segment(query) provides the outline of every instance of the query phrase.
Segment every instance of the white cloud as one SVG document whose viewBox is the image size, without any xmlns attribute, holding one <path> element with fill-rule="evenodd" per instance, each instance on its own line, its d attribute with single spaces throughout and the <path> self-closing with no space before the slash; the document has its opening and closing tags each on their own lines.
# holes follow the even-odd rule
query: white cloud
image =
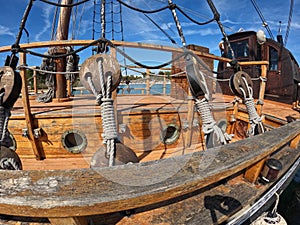
<svg viewBox="0 0 300 225">
<path fill-rule="evenodd" d="M 47 31 L 48 33 L 51 26 L 51 21 L 50 23 L 51 17 L 50 19 L 51 15 L 51 14 L 53 10 L 53 6 L 44 5 L 44 7 L 42 7 L 42 16 L 44 24 L 44 26 L 42 26 L 42 30 L 36 34 L 34 39 L 36 40 L 34 41 L 39 41 L 41 40 L 41 36 L 43 36 Z"/>
<path fill-rule="evenodd" d="M 15 37 L 15 33 L 13 33 L 11 29 L 8 27 L 0 25 L 0 35 L 6 35 L 10 36 Z"/>
</svg>

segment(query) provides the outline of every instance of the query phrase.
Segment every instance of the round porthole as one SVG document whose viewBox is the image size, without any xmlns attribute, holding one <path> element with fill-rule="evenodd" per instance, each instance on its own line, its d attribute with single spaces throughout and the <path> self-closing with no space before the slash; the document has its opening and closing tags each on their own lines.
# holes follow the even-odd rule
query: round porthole
<svg viewBox="0 0 300 225">
<path fill-rule="evenodd" d="M 177 125 L 173 124 L 168 124 L 164 130 L 163 130 L 161 134 L 162 142 L 165 144 L 171 144 L 178 140 L 178 139 L 180 135 L 180 130 Z"/>
<path fill-rule="evenodd" d="M 63 133 L 61 140 L 63 147 L 70 152 L 76 154 L 80 153 L 84 151 L 87 145 L 87 140 L 85 135 L 81 132 L 77 130 L 67 130 L 67 131 Z"/>
</svg>

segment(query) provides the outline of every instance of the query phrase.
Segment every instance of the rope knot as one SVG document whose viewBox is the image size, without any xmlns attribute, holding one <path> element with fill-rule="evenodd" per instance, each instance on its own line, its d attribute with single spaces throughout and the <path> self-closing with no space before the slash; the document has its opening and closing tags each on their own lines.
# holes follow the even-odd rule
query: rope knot
<svg viewBox="0 0 300 225">
<path fill-rule="evenodd" d="M 173 3 L 169 5 L 169 9 L 172 10 L 176 9 L 177 8 L 176 4 Z"/>
</svg>

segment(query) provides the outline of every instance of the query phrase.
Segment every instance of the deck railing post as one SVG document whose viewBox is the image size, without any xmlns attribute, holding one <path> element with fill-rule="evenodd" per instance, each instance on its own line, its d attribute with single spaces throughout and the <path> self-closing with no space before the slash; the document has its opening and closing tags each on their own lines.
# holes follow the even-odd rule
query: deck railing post
<svg viewBox="0 0 300 225">
<path fill-rule="evenodd" d="M 150 93 L 150 71 L 148 68 L 146 71 L 146 95 L 149 95 Z"/>
<path fill-rule="evenodd" d="M 36 70 L 33 70 L 33 82 L 34 94 L 37 94 L 38 93 L 37 82 L 37 71 Z M 36 67 L 34 67 L 34 69 L 38 68 Z"/>
<path fill-rule="evenodd" d="M 40 160 L 44 158 L 41 148 L 38 145 L 38 141 L 34 136 L 33 130 L 34 128 L 34 123 L 30 107 L 30 103 L 29 99 L 27 83 L 26 75 L 26 71 L 25 67 L 20 69 L 20 74 L 22 81 L 22 99 L 26 123 L 27 125 L 28 137 L 32 145 L 32 148 L 37 160 Z M 26 65 L 26 54 L 24 53 L 20 53 L 20 64 L 22 65 Z"/>
<path fill-rule="evenodd" d="M 259 105 L 258 103 L 257 110 L 259 115 L 262 115 L 262 111 L 263 103 L 265 92 L 266 86 L 267 70 L 267 65 L 263 64 L 265 65 L 261 65 L 261 74 L 260 89 L 258 101 L 259 99 L 260 103 Z"/>
</svg>

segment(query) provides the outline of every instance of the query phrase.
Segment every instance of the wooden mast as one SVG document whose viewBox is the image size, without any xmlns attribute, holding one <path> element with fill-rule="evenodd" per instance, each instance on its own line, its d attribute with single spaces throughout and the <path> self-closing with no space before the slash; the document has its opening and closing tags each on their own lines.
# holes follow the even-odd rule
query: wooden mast
<svg viewBox="0 0 300 225">
<path fill-rule="evenodd" d="M 61 7 L 60 12 L 60 14 L 57 28 L 56 39 L 58 41 L 63 40 L 67 40 L 68 38 L 69 27 L 70 17 L 72 9 L 72 7 Z M 65 76 L 60 74 L 56 74 L 55 92 L 55 96 L 58 100 L 67 97 L 66 94 L 67 85 Z M 64 58 L 60 58 L 56 60 L 57 69 L 57 72 L 64 72 L 66 67 L 66 59 Z M 61 3 L 63 5 L 68 5 L 72 4 L 73 0 L 62 0 Z M 63 48 L 57 48 L 57 54 L 63 54 L 67 51 Z"/>
</svg>

